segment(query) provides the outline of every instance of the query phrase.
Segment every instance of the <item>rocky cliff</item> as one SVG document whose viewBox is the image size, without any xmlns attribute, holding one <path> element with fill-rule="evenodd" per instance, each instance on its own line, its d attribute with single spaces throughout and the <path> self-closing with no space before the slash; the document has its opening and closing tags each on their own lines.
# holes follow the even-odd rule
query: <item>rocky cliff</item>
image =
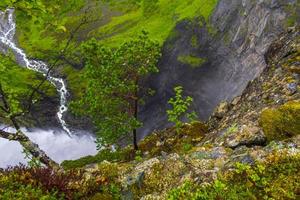
<svg viewBox="0 0 300 200">
<path fill-rule="evenodd" d="M 163 56 L 159 64 L 160 70 L 159 75 L 152 77 L 148 84 L 157 91 L 156 95 L 150 100 L 140 113 L 142 117 L 145 127 L 141 130 L 141 137 L 145 136 L 154 129 L 167 126 L 166 117 L 167 101 L 172 95 L 172 90 L 174 86 L 181 85 L 185 88 L 186 94 L 194 98 L 194 103 L 193 107 L 197 112 L 201 120 L 207 120 L 217 105 L 224 100 L 231 100 L 242 93 L 250 81 L 258 77 L 266 67 L 266 62 L 265 55 L 271 43 L 287 28 L 288 22 L 292 18 L 292 25 L 299 23 L 299 15 L 296 14 L 299 7 L 299 3 L 293 0 L 283 1 L 279 0 L 267 1 L 256 0 L 254 1 L 242 1 L 220 0 L 209 21 L 205 22 L 202 18 L 198 18 L 191 20 L 185 20 L 179 23 L 170 35 L 163 48 Z"/>
</svg>

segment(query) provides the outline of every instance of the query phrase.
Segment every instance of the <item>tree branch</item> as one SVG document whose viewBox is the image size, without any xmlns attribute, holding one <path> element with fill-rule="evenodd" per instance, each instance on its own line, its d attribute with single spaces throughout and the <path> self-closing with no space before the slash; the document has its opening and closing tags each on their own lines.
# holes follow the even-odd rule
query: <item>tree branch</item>
<svg viewBox="0 0 300 200">
<path fill-rule="evenodd" d="M 23 148 L 30 152 L 32 156 L 36 158 L 41 161 L 41 162 L 47 166 L 57 169 L 59 169 L 59 165 L 54 161 L 50 158 L 47 155 L 44 151 L 40 149 L 38 145 L 32 142 L 20 129 L 20 127 L 15 117 L 15 116 L 10 113 L 11 109 L 5 94 L 2 87 L 2 85 L 0 82 L 0 93 L 1 99 L 4 105 L 4 106 L 8 111 L 7 113 L 9 117 L 7 117 L 11 122 L 14 127 L 17 131 L 16 133 L 12 133 L 5 131 L 4 130 L 4 129 L 0 130 L 0 137 L 5 139 L 17 141 L 23 146 Z"/>
<path fill-rule="evenodd" d="M 12 133 L 7 132 L 2 130 L 0 130 L 0 137 L 5 139 L 17 141 L 18 139 L 17 135 Z"/>
<path fill-rule="evenodd" d="M 24 111 L 17 113 L 13 113 L 11 106 L 3 90 L 1 82 L 0 83 L 0 101 L 2 101 L 0 108 L 3 112 L 7 114 L 6 119 L 10 120 L 12 124 L 16 130 L 16 133 L 11 133 L 3 130 L 5 129 L 0 130 L 0 137 L 5 139 L 17 141 L 22 145 L 24 149 L 28 151 L 31 155 L 47 166 L 51 167 L 55 169 L 60 169 L 59 165 L 49 157 L 47 155 L 44 151 L 40 149 L 38 145 L 33 142 L 22 132 L 20 127 L 17 121 L 17 117 L 29 112 L 33 104 L 33 98 L 39 91 L 42 86 L 48 79 L 52 70 L 56 67 L 60 59 L 59 58 L 64 56 L 76 34 L 82 26 L 88 22 L 88 18 L 87 16 L 88 10 L 85 11 L 85 16 L 82 20 L 80 24 L 70 33 L 70 36 L 63 50 L 59 54 L 59 55 L 53 63 L 49 68 L 44 78 L 37 86 L 38 87 L 33 88 L 31 93 L 28 99 L 28 105 L 26 105 Z"/>
</svg>

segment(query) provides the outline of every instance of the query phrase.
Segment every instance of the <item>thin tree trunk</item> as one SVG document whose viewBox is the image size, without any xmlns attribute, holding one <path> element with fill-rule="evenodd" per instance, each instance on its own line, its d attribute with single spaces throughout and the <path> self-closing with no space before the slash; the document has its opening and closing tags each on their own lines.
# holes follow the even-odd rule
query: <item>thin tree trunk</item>
<svg viewBox="0 0 300 200">
<path fill-rule="evenodd" d="M 134 101 L 134 117 L 137 121 L 138 119 L 138 78 L 136 78 L 136 84 L 135 95 L 136 99 Z M 133 145 L 135 150 L 138 150 L 137 135 L 137 129 L 134 129 L 133 132 Z"/>
<path fill-rule="evenodd" d="M 26 150 L 34 157 L 47 166 L 52 168 L 54 169 L 58 169 L 60 168 L 58 164 L 49 157 L 47 155 L 44 151 L 40 149 L 38 145 L 34 143 L 22 132 L 18 123 L 15 117 L 15 116 L 12 115 L 7 118 L 9 119 L 16 130 L 16 133 L 11 133 L 0 129 L 0 137 L 6 139 L 16 141 L 20 143 L 23 147 Z M 7 100 L 7 98 L 3 90 L 2 85 L 0 82 L 0 98 L 2 101 L 3 105 L 0 105 L 0 109 L 6 113 L 8 115 L 12 114 L 11 113 L 11 108 Z"/>
<path fill-rule="evenodd" d="M 135 151 L 139 150 L 137 142 L 137 131 L 135 128 L 133 131 L 133 142 L 134 150 L 137 150 Z"/>
<path fill-rule="evenodd" d="M 135 150 L 138 150 L 137 137 L 137 129 L 134 129 L 133 132 L 133 145 Z M 135 111 L 134 109 L 134 116 L 137 121 L 138 117 L 138 102 L 136 99 L 134 103 L 135 104 L 134 107 Z"/>
</svg>

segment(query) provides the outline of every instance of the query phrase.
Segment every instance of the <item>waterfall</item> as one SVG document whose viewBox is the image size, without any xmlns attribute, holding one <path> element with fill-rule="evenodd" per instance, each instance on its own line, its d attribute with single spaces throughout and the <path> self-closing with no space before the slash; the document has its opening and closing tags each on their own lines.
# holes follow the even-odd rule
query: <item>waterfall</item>
<svg viewBox="0 0 300 200">
<path fill-rule="evenodd" d="M 14 40 L 16 29 L 16 24 L 14 18 L 14 9 L 8 9 L 4 12 L 0 11 L 0 44 L 9 49 L 14 53 L 16 57 L 19 64 L 31 70 L 41 73 L 46 77 L 47 76 L 48 81 L 55 86 L 60 96 L 60 103 L 59 110 L 57 114 L 58 119 L 63 129 L 68 135 L 72 134 L 65 121 L 63 117 L 65 113 L 66 113 L 68 109 L 67 105 L 67 96 L 68 92 L 67 90 L 65 81 L 61 78 L 53 77 L 51 72 L 47 75 L 49 69 L 46 63 L 40 61 L 34 60 L 30 60 L 27 56 L 24 51 L 17 46 Z"/>
</svg>

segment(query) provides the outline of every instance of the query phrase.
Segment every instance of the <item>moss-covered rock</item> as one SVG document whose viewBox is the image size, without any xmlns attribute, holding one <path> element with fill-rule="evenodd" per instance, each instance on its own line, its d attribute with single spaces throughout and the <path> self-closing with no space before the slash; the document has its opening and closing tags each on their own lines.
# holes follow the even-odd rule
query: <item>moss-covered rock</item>
<svg viewBox="0 0 300 200">
<path fill-rule="evenodd" d="M 193 138 L 202 137 L 208 132 L 208 128 L 207 125 L 199 121 L 195 121 L 190 124 L 186 124 L 183 128 L 183 132 L 187 135 L 193 137 Z"/>
<path fill-rule="evenodd" d="M 183 64 L 189 65 L 190 66 L 194 68 L 200 67 L 202 65 L 207 61 L 206 59 L 198 57 L 191 55 L 181 55 L 176 59 Z"/>
<path fill-rule="evenodd" d="M 266 136 L 269 141 L 274 140 L 279 140 L 283 139 L 300 134 L 300 102 L 298 101 L 292 101 L 283 105 L 276 109 L 267 109 L 262 112 L 260 120 L 260 124 Z"/>
<path fill-rule="evenodd" d="M 185 183 L 183 186 L 170 192 L 167 199 L 171 200 L 190 199 L 258 199 L 299 199 L 299 169 L 300 163 L 299 154 L 295 155 L 277 154 L 270 154 L 266 161 L 257 163 L 253 166 L 247 165 L 249 164 L 236 163 L 233 169 L 222 172 L 218 175 L 217 179 L 208 184 Z M 277 160 L 274 160 L 274 155 Z"/>
</svg>

